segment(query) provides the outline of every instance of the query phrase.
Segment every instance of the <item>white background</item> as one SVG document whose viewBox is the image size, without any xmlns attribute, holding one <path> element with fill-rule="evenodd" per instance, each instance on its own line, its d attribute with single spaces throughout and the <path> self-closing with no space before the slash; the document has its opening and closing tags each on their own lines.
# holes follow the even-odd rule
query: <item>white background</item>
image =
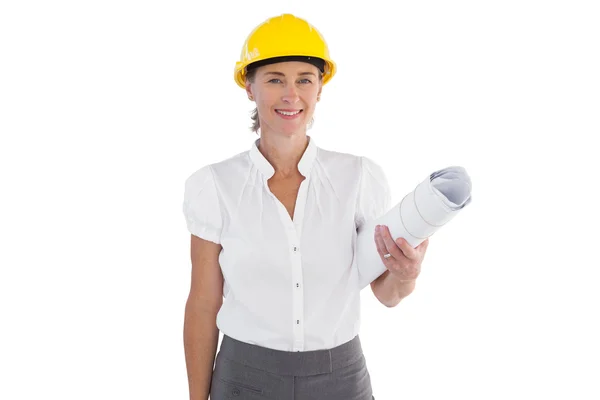
<svg viewBox="0 0 600 400">
<path fill-rule="evenodd" d="M 384 167 L 392 187 L 394 204 L 433 171 L 451 165 L 465 166 L 473 181 L 473 203 L 432 238 L 415 292 L 391 310 L 378 303 L 369 288 L 363 291 L 361 338 L 376 399 L 600 399 L 600 306 L 598 240 L 598 145 L 594 145 L 600 132 L 600 15 L 590 1 L 446 1 L 338 3 L 323 1 L 37 1 L 12 1 L 0 5 L 0 399 L 187 399 L 187 385 L 183 344 L 183 319 L 190 278 L 189 239 L 181 210 L 184 179 L 202 166 L 247 150 L 257 136 L 249 131 L 251 103 L 233 81 L 233 68 L 247 34 L 263 20 L 288 11 L 308 20 L 323 33 L 340 70 L 325 87 L 310 133 L 321 148 L 370 156 Z"/>
</svg>

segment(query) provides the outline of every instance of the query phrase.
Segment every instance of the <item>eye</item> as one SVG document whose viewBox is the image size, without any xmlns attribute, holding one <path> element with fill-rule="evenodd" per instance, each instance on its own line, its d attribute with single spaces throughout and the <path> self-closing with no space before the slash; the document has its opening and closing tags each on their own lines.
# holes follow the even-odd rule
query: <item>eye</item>
<svg viewBox="0 0 600 400">
<path fill-rule="evenodd" d="M 277 78 L 274 78 L 268 81 L 270 83 L 280 83 L 281 81 L 281 80 Z M 273 82 L 275 81 L 280 81 L 278 82 Z"/>
<path fill-rule="evenodd" d="M 305 83 L 312 83 L 309 79 L 305 78 L 306 79 L 301 79 L 300 82 Z"/>
</svg>

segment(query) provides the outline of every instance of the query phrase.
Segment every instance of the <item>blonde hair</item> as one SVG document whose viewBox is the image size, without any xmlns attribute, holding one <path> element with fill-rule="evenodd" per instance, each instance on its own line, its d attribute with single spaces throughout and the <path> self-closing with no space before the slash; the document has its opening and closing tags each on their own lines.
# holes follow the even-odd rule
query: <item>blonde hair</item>
<svg viewBox="0 0 600 400">
<path fill-rule="evenodd" d="M 252 127 L 251 125 L 250 130 L 254 132 L 258 135 L 258 132 L 260 128 L 260 124 L 258 110 L 256 107 L 251 113 Z M 250 83 L 254 83 L 256 72 L 258 68 L 254 68 L 247 72 L 246 76 L 246 80 L 250 82 Z M 322 82 L 323 74 L 319 71 L 318 76 L 319 74 L 319 81 Z M 308 126 L 308 129 L 310 129 L 314 122 L 314 116 Z"/>
</svg>

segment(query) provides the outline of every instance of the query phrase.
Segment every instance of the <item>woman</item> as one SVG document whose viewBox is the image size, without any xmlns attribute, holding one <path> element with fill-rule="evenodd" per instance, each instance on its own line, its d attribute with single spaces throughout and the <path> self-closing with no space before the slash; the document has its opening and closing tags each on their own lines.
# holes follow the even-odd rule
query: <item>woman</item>
<svg viewBox="0 0 600 400">
<path fill-rule="evenodd" d="M 234 72 L 234 80 L 256 104 L 253 130 L 261 135 L 249 150 L 217 163 L 205 166 L 186 179 L 183 209 L 191 235 L 192 286 L 186 307 L 185 346 L 191 399 L 206 399 L 209 392 L 212 400 L 236 399 L 313 400 L 369 400 L 375 398 L 358 334 L 360 323 L 360 299 L 353 259 L 357 231 L 366 220 L 379 217 L 390 208 L 389 186 L 381 168 L 369 158 L 321 149 L 306 132 L 324 85 L 335 75 L 336 66 L 320 33 L 306 21 L 287 13 L 266 21 L 249 34 Z M 392 307 L 413 290 L 425 246 L 414 249 L 394 242 L 385 226 L 381 233 L 373 232 L 382 260 L 390 269 L 370 285 L 374 293 L 385 306 Z M 224 337 L 213 368 L 219 331 L 223 331 Z"/>
</svg>

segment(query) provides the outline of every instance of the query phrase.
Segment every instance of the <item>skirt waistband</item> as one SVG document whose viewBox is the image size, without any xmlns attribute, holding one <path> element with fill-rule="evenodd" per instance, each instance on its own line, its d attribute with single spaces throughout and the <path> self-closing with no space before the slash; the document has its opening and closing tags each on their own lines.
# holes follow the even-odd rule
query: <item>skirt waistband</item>
<svg viewBox="0 0 600 400">
<path fill-rule="evenodd" d="M 357 335 L 350 341 L 331 349 L 327 349 L 299 352 L 290 352 L 267 348 L 243 342 L 224 334 L 218 356 L 255 368 L 272 373 L 282 375 L 307 376 L 332 372 L 337 369 L 345 367 L 358 361 L 363 357 L 363 353 L 359 335 Z"/>
</svg>

